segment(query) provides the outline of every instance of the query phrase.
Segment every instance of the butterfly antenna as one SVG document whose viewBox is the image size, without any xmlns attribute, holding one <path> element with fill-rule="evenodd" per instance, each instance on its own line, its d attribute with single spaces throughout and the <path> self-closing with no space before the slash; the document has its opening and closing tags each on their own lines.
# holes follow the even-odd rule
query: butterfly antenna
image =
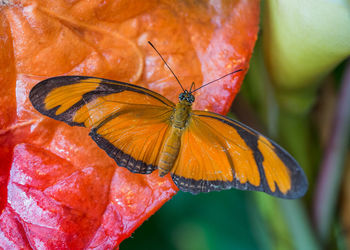
<svg viewBox="0 0 350 250">
<path fill-rule="evenodd" d="M 195 84 L 196 83 L 192 82 L 189 92 L 190 94 L 193 87 L 194 88 L 195 88 Z"/>
<path fill-rule="evenodd" d="M 183 91 L 185 92 L 185 89 L 183 87 L 175 74 L 164 59 L 163 58 L 156 48 L 154 46 L 149 40 L 148 42 L 150 45 L 157 53 L 160 57 L 164 63 L 174 76 L 179 84 Z"/>
<path fill-rule="evenodd" d="M 238 72 L 243 71 L 243 69 L 239 69 L 239 70 L 234 71 L 223 76 L 215 80 L 209 82 L 194 90 L 189 93 L 193 93 L 198 90 L 212 83 L 217 81 L 230 75 L 234 74 Z"/>
</svg>

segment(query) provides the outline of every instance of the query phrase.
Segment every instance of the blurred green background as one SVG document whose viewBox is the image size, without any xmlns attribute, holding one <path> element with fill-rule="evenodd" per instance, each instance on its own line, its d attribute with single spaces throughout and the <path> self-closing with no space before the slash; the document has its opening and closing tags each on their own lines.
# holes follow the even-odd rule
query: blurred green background
<svg viewBox="0 0 350 250">
<path fill-rule="evenodd" d="M 259 37 L 250 63 L 250 67 L 240 92 L 233 104 L 230 115 L 275 140 L 292 154 L 299 162 L 308 176 L 309 188 L 307 195 L 299 200 L 281 200 L 262 193 L 233 190 L 196 195 L 180 192 L 147 221 L 128 239 L 121 244 L 120 249 L 176 249 L 180 250 L 277 249 L 350 249 L 350 184 L 350 155 L 349 151 L 350 131 L 350 64 L 348 58 L 350 54 L 350 0 L 291 1 L 267 0 L 261 3 L 261 25 Z"/>
<path fill-rule="evenodd" d="M 182 249 L 187 250 L 232 249 L 232 243 L 239 249 L 257 249 L 259 244 L 258 239 L 255 234 L 258 233 L 249 214 L 252 212 L 259 216 L 258 211 L 250 211 L 249 204 L 250 197 L 239 191 L 235 190 L 225 192 L 202 194 L 194 196 L 188 193 L 180 192 L 170 201 L 164 205 L 161 209 L 138 229 L 136 231 L 133 236 L 121 244 L 121 249 Z"/>
</svg>

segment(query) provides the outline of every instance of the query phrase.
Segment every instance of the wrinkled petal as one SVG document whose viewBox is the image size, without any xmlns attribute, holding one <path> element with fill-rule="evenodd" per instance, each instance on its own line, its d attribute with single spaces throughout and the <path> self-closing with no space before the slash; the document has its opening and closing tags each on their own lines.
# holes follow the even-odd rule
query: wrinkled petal
<svg viewBox="0 0 350 250">
<path fill-rule="evenodd" d="M 56 1 L 22 0 L 0 7 L 0 92 L 1 96 L 0 103 L 0 246 L 9 249 L 52 249 L 113 248 L 128 236 L 178 191 L 169 175 L 161 179 L 156 171 L 149 175 L 137 175 L 117 166 L 90 138 L 88 129 L 69 126 L 41 115 L 31 106 L 28 96 L 30 89 L 41 80 L 55 75 L 88 75 L 135 83 L 159 92 L 175 102 L 181 90 L 178 84 L 154 50 L 146 42 L 151 40 L 167 61 L 187 89 L 194 80 L 198 88 L 203 83 L 213 80 L 238 68 L 246 69 L 257 37 L 259 14 L 259 1 L 216 2 L 199 4 L 190 1 L 170 2 L 147 1 L 141 4 L 137 1 Z M 221 113 L 227 112 L 232 101 L 239 89 L 245 73 L 240 73 L 202 89 L 197 94 L 196 108 L 207 109 Z"/>
</svg>

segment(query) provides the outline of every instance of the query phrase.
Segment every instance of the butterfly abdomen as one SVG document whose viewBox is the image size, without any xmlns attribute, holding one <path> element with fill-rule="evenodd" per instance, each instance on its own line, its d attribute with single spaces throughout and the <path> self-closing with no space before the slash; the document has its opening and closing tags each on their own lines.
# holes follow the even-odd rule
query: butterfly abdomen
<svg viewBox="0 0 350 250">
<path fill-rule="evenodd" d="M 171 121 L 171 126 L 168 132 L 161 151 L 160 150 L 160 155 L 158 163 L 159 174 L 161 177 L 167 174 L 172 168 L 178 156 L 180 150 L 181 142 L 181 137 L 184 129 L 186 128 L 190 114 L 191 108 L 191 104 L 185 101 L 183 101 L 177 104 Z"/>
<path fill-rule="evenodd" d="M 171 127 L 168 133 L 168 137 L 166 138 L 162 149 L 160 153 L 160 156 L 158 164 L 159 174 L 161 177 L 165 175 L 170 171 L 173 166 L 176 159 L 179 153 L 180 148 L 181 144 L 181 133 L 182 135 L 181 129 L 173 127 Z"/>
</svg>

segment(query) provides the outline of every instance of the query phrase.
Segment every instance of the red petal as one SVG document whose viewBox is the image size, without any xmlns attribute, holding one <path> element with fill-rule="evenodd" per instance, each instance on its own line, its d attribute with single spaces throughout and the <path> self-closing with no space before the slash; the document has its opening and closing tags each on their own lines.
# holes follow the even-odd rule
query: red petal
<svg viewBox="0 0 350 250">
<path fill-rule="evenodd" d="M 140 225 L 176 193 L 177 189 L 169 176 L 161 178 L 155 173 L 148 175 L 137 175 L 117 166 L 90 138 L 87 129 L 72 127 L 45 117 L 35 111 L 28 100 L 28 92 L 38 82 L 48 77 L 63 74 L 91 75 L 136 83 L 150 88 L 176 101 L 181 88 L 146 41 L 151 40 L 163 55 L 186 88 L 195 80 L 197 87 L 204 83 L 210 81 L 239 68 L 246 69 L 257 36 L 259 13 L 259 1 L 216 2 L 201 5 L 180 1 L 166 4 L 150 1 L 141 4 L 128 1 L 81 2 L 61 1 L 27 1 L 11 6 L 3 6 L 0 12 L 0 32 L 3 38 L 0 42 L 0 162 L 0 246 L 6 248 L 112 248 L 128 237 Z M 229 77 L 198 91 L 195 107 L 223 113 L 227 111 L 242 82 L 244 73 L 240 73 L 235 76 Z"/>
</svg>

